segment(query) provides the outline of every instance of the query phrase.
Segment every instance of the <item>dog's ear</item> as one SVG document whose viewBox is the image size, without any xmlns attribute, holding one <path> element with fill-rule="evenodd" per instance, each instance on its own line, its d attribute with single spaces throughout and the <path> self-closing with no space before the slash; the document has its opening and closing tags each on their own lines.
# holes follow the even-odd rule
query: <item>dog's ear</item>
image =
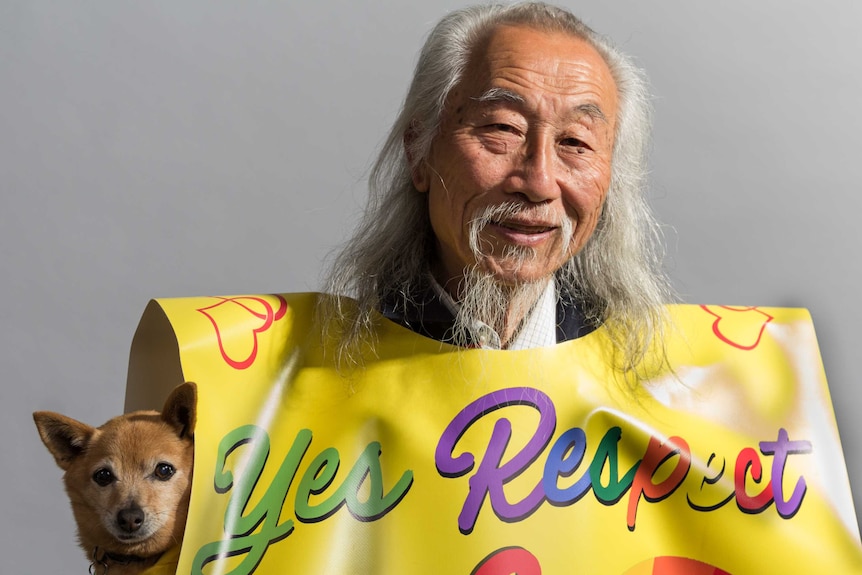
<svg viewBox="0 0 862 575">
<path fill-rule="evenodd" d="M 54 412 L 40 411 L 34 413 L 33 417 L 42 441 L 54 457 L 57 465 L 66 471 L 74 459 L 83 453 L 96 430 L 95 428 L 73 419 Z"/>
<path fill-rule="evenodd" d="M 197 395 L 196 384 L 192 382 L 185 382 L 174 389 L 169 396 L 166 401 L 161 414 L 162 419 L 169 424 L 178 429 L 180 437 L 193 437 L 196 420 L 196 411 Z"/>
</svg>

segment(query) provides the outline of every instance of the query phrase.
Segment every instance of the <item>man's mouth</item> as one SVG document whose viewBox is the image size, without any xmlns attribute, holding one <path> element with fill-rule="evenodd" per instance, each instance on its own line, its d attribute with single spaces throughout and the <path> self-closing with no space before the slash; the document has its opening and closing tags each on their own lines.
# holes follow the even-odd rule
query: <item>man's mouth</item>
<svg viewBox="0 0 862 575">
<path fill-rule="evenodd" d="M 492 233 L 508 243 L 526 246 L 536 246 L 546 240 L 557 231 L 558 227 L 542 222 L 523 222 L 519 221 L 505 220 L 506 221 L 492 222 L 490 226 Z"/>
<path fill-rule="evenodd" d="M 550 245 L 558 237 L 565 238 L 568 232 L 568 220 L 560 219 L 555 211 L 549 206 L 526 206 L 510 202 L 487 207 L 470 223 L 470 246 L 474 253 L 480 254 L 493 249 L 494 244 L 533 249 L 537 249 Z M 485 242 L 480 241 L 479 235 L 485 235 Z M 569 244 L 564 238 L 563 243 Z"/>
<path fill-rule="evenodd" d="M 532 234 L 539 234 L 551 231 L 557 228 L 556 226 L 544 224 L 536 224 L 507 221 L 500 222 L 492 222 L 495 225 L 517 233 Z"/>
</svg>

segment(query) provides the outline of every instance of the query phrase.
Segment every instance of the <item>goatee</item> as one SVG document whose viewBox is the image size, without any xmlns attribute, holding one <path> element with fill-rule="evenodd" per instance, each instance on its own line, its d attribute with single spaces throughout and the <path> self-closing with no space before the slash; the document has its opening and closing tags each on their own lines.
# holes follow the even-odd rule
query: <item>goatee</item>
<svg viewBox="0 0 862 575">
<path fill-rule="evenodd" d="M 528 246 L 506 245 L 500 254 L 493 254 L 493 248 L 481 239 L 481 232 L 488 224 L 500 222 L 526 212 L 531 212 L 531 216 L 539 220 L 557 220 L 563 258 L 571 239 L 573 225 L 567 217 L 559 218 L 549 206 L 529 206 L 519 203 L 510 202 L 488 207 L 470 222 L 470 246 L 477 263 L 466 270 L 457 291 L 459 295 L 459 309 L 453 327 L 453 343 L 460 346 L 468 346 L 477 344 L 476 321 L 481 322 L 494 329 L 500 338 L 502 348 L 506 346 L 516 335 L 522 323 L 541 296 L 551 277 L 545 277 L 532 281 L 505 283 L 483 266 L 483 261 L 491 256 L 506 262 L 508 268 L 516 273 L 527 262 L 536 258 L 536 251 Z"/>
</svg>

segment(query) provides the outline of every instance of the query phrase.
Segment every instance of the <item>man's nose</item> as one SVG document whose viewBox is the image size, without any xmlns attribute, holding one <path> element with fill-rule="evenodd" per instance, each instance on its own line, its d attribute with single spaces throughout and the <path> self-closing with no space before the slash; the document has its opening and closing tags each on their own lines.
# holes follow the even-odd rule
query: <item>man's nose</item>
<svg viewBox="0 0 862 575">
<path fill-rule="evenodd" d="M 560 191 L 555 170 L 555 151 L 553 143 L 541 140 L 530 142 L 519 161 L 519 165 L 514 171 L 509 191 L 520 195 L 531 202 L 538 203 L 555 199 L 560 196 Z"/>
</svg>

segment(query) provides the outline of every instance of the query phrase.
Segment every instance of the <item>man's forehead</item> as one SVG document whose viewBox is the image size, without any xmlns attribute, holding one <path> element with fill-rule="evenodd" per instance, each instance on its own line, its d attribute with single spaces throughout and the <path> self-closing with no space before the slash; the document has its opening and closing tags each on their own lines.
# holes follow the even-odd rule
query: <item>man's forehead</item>
<svg viewBox="0 0 862 575">
<path fill-rule="evenodd" d="M 538 95 L 548 95 L 572 99 L 571 106 L 575 112 L 606 121 L 615 114 L 617 95 L 616 84 L 604 59 L 592 45 L 582 38 L 564 32 L 539 30 L 527 27 L 500 26 L 491 33 L 487 41 L 478 46 L 457 92 L 477 103 L 501 103 L 524 104 Z"/>
</svg>

